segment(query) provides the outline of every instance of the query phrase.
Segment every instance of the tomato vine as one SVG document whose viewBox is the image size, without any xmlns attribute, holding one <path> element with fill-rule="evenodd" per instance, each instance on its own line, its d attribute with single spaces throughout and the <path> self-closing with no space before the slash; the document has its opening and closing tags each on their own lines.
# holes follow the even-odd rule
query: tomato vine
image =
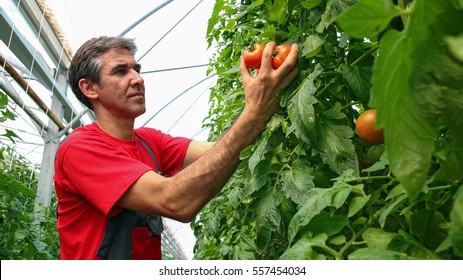
<svg viewBox="0 0 463 280">
<path fill-rule="evenodd" d="M 463 7 L 459 1 L 405 0 L 394 1 L 350 0 L 217 0 L 208 27 L 208 41 L 217 51 L 211 62 L 211 70 L 219 73 L 218 83 L 211 91 L 209 116 L 205 124 L 211 129 L 210 140 L 216 140 L 231 125 L 241 111 L 244 101 L 238 68 L 240 53 L 251 43 L 273 41 L 279 44 L 299 43 L 300 47 L 299 67 L 300 75 L 290 86 L 279 93 L 282 108 L 269 122 L 266 129 L 255 143 L 241 153 L 241 164 L 222 192 L 207 205 L 192 224 L 197 240 L 195 251 L 195 259 L 458 259 L 463 258 L 463 105 L 463 59 L 457 50 L 462 48 Z M 354 132 L 358 115 L 369 108 L 378 108 L 378 128 L 384 128 L 385 143 L 378 160 L 366 168 L 361 166 L 371 146 L 361 141 Z"/>
</svg>

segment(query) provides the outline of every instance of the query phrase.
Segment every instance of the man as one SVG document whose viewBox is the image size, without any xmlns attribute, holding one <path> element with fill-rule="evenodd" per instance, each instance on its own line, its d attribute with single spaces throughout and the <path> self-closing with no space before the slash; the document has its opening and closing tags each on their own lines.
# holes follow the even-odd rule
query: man
<svg viewBox="0 0 463 280">
<path fill-rule="evenodd" d="M 140 74 L 140 66 L 134 59 L 136 48 L 133 40 L 120 37 L 99 37 L 87 41 L 75 54 L 69 70 L 69 82 L 78 99 L 95 112 L 96 122 L 77 129 L 61 144 L 56 156 L 54 181 L 59 204 L 58 211 L 58 230 L 60 235 L 61 259 L 161 259 L 160 236 L 162 226 L 159 215 L 187 223 L 218 193 L 235 171 L 239 163 L 239 155 L 243 148 L 251 144 L 263 130 L 270 117 L 279 109 L 279 102 L 275 94 L 290 83 L 298 73 L 295 65 L 298 49 L 295 44 L 285 63 L 277 70 L 273 70 L 271 64 L 274 43 L 268 43 L 263 54 L 261 69 L 256 77 L 252 76 L 241 60 L 240 68 L 245 92 L 245 107 L 233 126 L 215 143 L 200 142 L 178 137 L 172 137 L 150 128 L 134 129 L 135 119 L 146 111 L 144 81 Z"/>
</svg>

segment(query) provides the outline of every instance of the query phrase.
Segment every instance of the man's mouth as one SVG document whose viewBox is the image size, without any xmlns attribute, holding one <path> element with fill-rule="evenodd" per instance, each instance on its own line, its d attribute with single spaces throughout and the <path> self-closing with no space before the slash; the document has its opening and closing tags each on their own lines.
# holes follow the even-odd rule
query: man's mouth
<svg viewBox="0 0 463 280">
<path fill-rule="evenodd" d="M 144 92 L 140 91 L 138 92 L 136 92 L 128 94 L 128 98 L 135 97 L 143 97 L 144 99 Z"/>
</svg>

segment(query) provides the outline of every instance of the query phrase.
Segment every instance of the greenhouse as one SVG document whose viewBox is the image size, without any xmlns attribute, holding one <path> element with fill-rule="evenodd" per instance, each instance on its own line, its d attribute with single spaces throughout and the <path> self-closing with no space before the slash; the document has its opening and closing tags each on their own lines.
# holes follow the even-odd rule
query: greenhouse
<svg viewBox="0 0 463 280">
<path fill-rule="evenodd" d="M 108 10 L 103 1 L 79 0 L 93 7 L 78 15 L 79 1 L 40 1 L 0 0 L 1 72 L 0 86 L 1 194 L 1 259 L 59 259 L 58 226 L 62 238 L 63 218 L 55 212 L 64 208 L 57 174 L 64 174 L 64 165 L 80 168 L 71 181 L 69 209 L 82 200 L 92 214 L 79 216 L 84 211 L 74 211 L 72 219 L 81 223 L 96 215 L 100 220 L 93 224 L 104 242 L 110 220 L 116 202 L 121 213 L 138 211 L 144 225 L 142 235 L 151 241 L 143 250 L 161 254 L 161 249 L 150 250 L 159 218 L 146 213 L 154 213 L 180 221 L 181 227 L 166 218 L 162 256 L 168 260 L 234 260 L 251 261 L 350 260 L 462 260 L 463 250 L 463 0 L 239 0 L 179 1 L 159 1 L 143 5 L 114 5 L 110 10 L 113 17 L 100 25 L 114 28 L 111 39 L 126 46 L 110 47 L 93 57 L 72 48 L 88 40 L 73 35 L 92 36 L 99 27 L 92 21 Z M 59 153 L 66 142 L 91 126 L 109 137 L 92 141 L 73 150 L 73 158 L 88 159 L 83 167 Z M 305 277 L 307 262 L 299 266 L 255 267 L 243 271 L 262 276 L 298 274 Z M 114 176 L 124 185 L 105 209 L 102 205 L 113 191 Z M 98 109 L 86 109 L 69 89 L 67 71 L 81 101 Z M 85 73 L 82 79 L 71 79 L 76 59 Z M 168 163 L 170 173 L 157 167 L 156 152 Z M 155 153 L 136 136 L 150 135 Z M 138 53 L 133 54 L 128 38 L 136 38 Z M 152 165 L 126 180 L 136 169 L 131 166 Z M 74 242 L 68 252 L 73 257 L 81 250 Z M 111 81 L 103 88 L 91 75 Z M 123 225 L 133 238 L 136 227 Z M 93 58 L 102 66 L 84 64 Z M 84 242 L 96 242 L 88 232 Z M 431 264 L 418 272 L 436 269 Z M 86 259 L 100 247 L 93 246 Z M 61 201 L 57 208 L 55 188 Z M 177 273 L 164 266 L 166 273 Z M 104 129 L 100 120 L 110 124 Z"/>
<path fill-rule="evenodd" d="M 62 140 L 76 128 L 95 121 L 93 113 L 76 99 L 67 82 L 67 71 L 74 51 L 68 41 L 69 35 L 62 30 L 53 6 L 45 1 L 24 1 L 2 0 L 0 8 L 0 25 L 1 29 L 0 62 L 2 66 L 0 87 L 1 113 L 1 145 L 2 153 L 1 164 L 5 178 L 2 178 L 2 196 L 4 196 L 1 207 L 2 217 L 9 219 L 22 221 L 18 224 L 5 221 L 8 227 L 1 227 L 3 236 L 1 250 L 2 259 L 20 259 L 25 258 L 54 259 L 58 257 L 58 242 L 55 227 L 56 215 L 53 211 L 57 207 L 53 187 L 53 165 L 57 148 Z M 182 229 L 170 228 L 166 222 L 162 245 L 164 258 L 173 259 L 182 259 L 191 258 L 191 252 L 185 253 L 186 248 L 176 238 L 183 238 Z M 122 35 L 130 31 L 140 32 L 141 28 L 136 25 L 160 11 L 173 1 L 165 1 L 152 4 L 152 11 L 144 10 L 118 35 Z M 167 105 L 177 100 L 166 94 L 163 101 L 158 104 L 156 115 L 164 111 L 160 106 L 165 104 L 166 111 L 179 109 Z M 188 8 L 182 18 L 178 15 L 177 22 L 170 31 L 186 17 L 199 17 L 193 14 L 189 15 L 202 1 Z M 163 65 L 156 66 L 162 69 L 155 72 L 186 70 L 207 66 L 204 64 L 162 70 Z M 196 86 L 186 83 L 180 84 L 182 92 L 177 98 Z M 179 117 L 175 123 L 164 122 L 166 129 L 170 130 L 181 121 Z M 193 95 L 194 99 L 181 100 L 192 107 L 199 98 Z M 187 132 L 197 137 L 203 130 L 197 125 L 199 131 Z M 154 117 L 151 113 L 142 121 L 146 124 Z M 201 87 L 202 95 L 207 88 Z M 49 243 L 57 245 L 50 249 Z M 150 48 L 143 55 L 149 55 Z M 203 86 L 196 79 L 196 85 Z M 205 69 L 198 71 L 204 75 Z M 173 5 L 170 9 L 179 9 Z M 177 65 L 166 65 L 166 68 Z M 182 116 L 187 118 L 186 111 Z M 162 38 L 168 36 L 167 31 Z M 161 72 L 160 79 L 164 79 Z M 45 208 L 48 212 L 42 213 Z M 203 99 L 208 99 L 204 94 Z M 31 231 L 35 236 L 30 236 Z"/>
</svg>

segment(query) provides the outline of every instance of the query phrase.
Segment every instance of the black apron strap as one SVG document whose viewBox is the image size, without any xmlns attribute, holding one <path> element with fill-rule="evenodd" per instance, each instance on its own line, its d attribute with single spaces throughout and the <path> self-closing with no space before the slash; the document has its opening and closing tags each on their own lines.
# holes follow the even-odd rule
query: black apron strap
<svg viewBox="0 0 463 280">
<path fill-rule="evenodd" d="M 156 171 L 158 174 L 163 176 L 164 175 L 162 171 L 160 169 L 157 161 L 155 156 L 153 152 L 149 146 L 141 137 L 137 136 L 136 136 L 140 141 L 143 145 L 150 155 L 154 163 L 156 170 Z"/>
<path fill-rule="evenodd" d="M 147 222 L 148 228 L 149 226 L 150 234 L 151 236 L 155 236 L 159 235 L 163 232 L 164 228 L 163 227 L 162 219 L 161 217 L 156 215 L 151 215 L 153 216 L 148 217 Z M 136 137 L 138 138 L 150 155 L 152 159 L 156 169 L 156 171 L 159 175 L 164 176 L 164 174 L 160 169 L 158 163 L 154 154 L 152 150 L 148 144 L 141 137 L 137 135 Z"/>
</svg>

